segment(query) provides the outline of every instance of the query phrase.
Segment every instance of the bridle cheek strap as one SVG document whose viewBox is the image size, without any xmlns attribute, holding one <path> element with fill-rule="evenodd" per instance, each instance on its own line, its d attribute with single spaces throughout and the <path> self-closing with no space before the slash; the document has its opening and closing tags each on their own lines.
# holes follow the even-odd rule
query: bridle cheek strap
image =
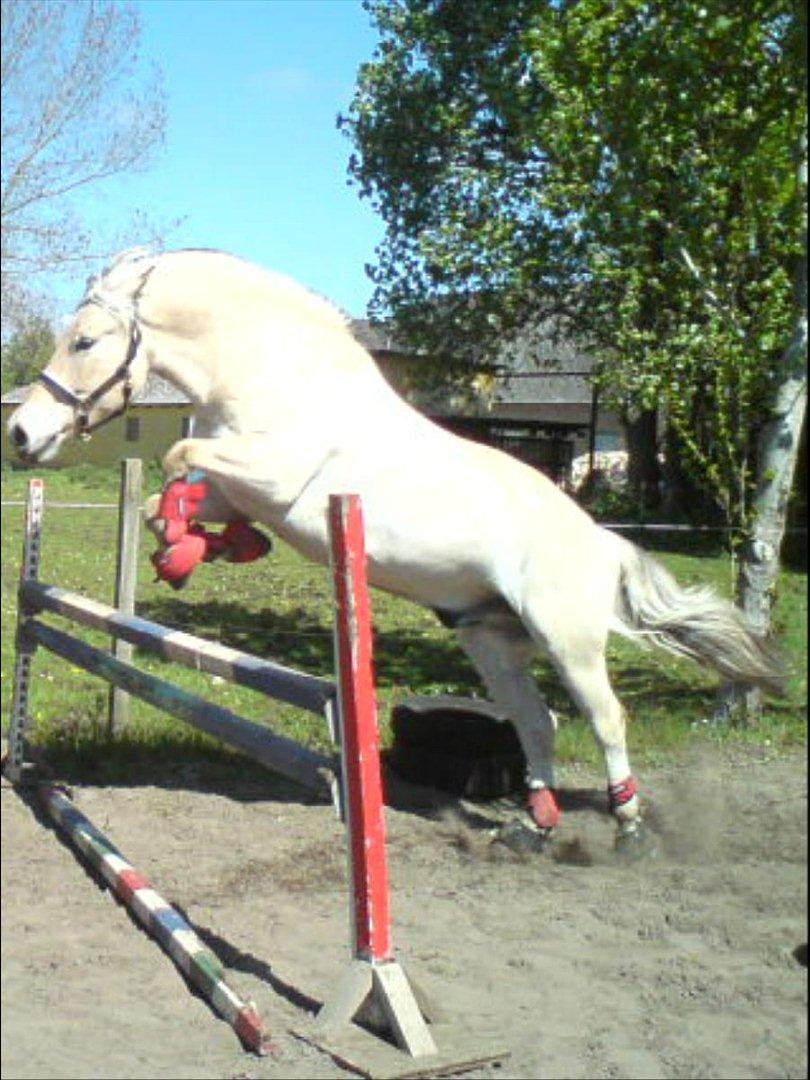
<svg viewBox="0 0 810 1080">
<path fill-rule="evenodd" d="M 94 431 L 121 415 L 128 409 L 132 396 L 131 367 L 141 342 L 141 334 L 137 323 L 133 323 L 127 353 L 121 364 L 109 377 L 87 394 L 81 395 L 70 389 L 54 376 L 44 372 L 40 373 L 39 380 L 53 395 L 59 401 L 74 408 L 76 434 L 79 439 L 88 440 Z M 123 381 L 123 400 L 120 407 L 93 425 L 89 424 L 89 414 L 94 405 L 112 389 Z"/>
</svg>

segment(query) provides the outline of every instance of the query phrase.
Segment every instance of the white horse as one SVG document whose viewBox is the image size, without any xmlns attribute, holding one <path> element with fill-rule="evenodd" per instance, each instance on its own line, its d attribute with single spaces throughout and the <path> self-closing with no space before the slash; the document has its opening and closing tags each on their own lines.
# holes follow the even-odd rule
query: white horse
<svg viewBox="0 0 810 1080">
<path fill-rule="evenodd" d="M 725 679 L 779 692 L 783 677 L 771 646 L 751 634 L 738 610 L 706 589 L 682 589 L 659 564 L 628 541 L 600 527 L 542 473 L 501 452 L 457 437 L 436 426 L 397 395 L 334 307 L 293 282 L 219 251 L 187 250 L 154 255 L 139 249 L 122 253 L 89 287 L 39 383 L 9 420 L 10 437 L 24 461 L 46 461 L 70 435 L 84 435 L 123 410 L 152 370 L 185 391 L 196 404 L 195 437 L 183 439 L 170 448 L 163 465 L 169 481 L 201 469 L 210 488 L 197 516 L 209 521 L 255 520 L 266 525 L 310 560 L 328 562 L 327 505 L 329 493 L 356 492 L 363 498 L 370 583 L 435 610 L 454 630 L 495 702 L 512 719 L 526 756 L 529 809 L 536 827 L 548 833 L 558 823 L 554 766 L 555 720 L 528 669 L 536 649 L 545 648 L 575 702 L 590 720 L 605 757 L 610 805 L 618 821 L 620 837 L 639 835 L 640 807 L 626 751 L 624 714 L 609 682 L 604 651 L 610 630 L 651 642 L 715 668 Z"/>
</svg>

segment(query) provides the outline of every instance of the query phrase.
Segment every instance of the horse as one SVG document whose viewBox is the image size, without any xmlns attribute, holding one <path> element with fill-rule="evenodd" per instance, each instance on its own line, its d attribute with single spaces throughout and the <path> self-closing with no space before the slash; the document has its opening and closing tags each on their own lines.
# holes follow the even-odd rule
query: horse
<svg viewBox="0 0 810 1080">
<path fill-rule="evenodd" d="M 92 280 L 37 383 L 8 421 L 9 438 L 24 462 L 49 461 L 70 436 L 88 437 L 100 425 L 122 413 L 153 371 L 184 391 L 195 404 L 194 434 L 172 445 L 163 462 L 167 486 L 147 514 L 160 536 L 160 505 L 172 485 L 197 477 L 199 498 L 185 515 L 207 522 L 261 522 L 309 560 L 328 564 L 327 506 L 330 493 L 358 492 L 364 509 L 369 583 L 431 609 L 453 630 L 492 699 L 515 727 L 526 761 L 526 824 L 546 839 L 560 821 L 554 759 L 557 722 L 529 669 L 537 650 L 544 649 L 577 707 L 587 716 L 604 757 L 609 807 L 616 819 L 618 842 L 643 836 L 641 807 L 627 752 L 625 715 L 609 681 L 605 652 L 611 631 L 694 659 L 727 680 L 781 694 L 785 674 L 775 646 L 752 633 L 739 610 L 707 588 L 683 587 L 657 561 L 626 539 L 602 527 L 544 474 L 501 451 L 465 439 L 434 424 L 397 393 L 353 334 L 342 311 L 291 279 L 223 252 L 197 248 L 155 253 L 130 248 Z"/>
</svg>

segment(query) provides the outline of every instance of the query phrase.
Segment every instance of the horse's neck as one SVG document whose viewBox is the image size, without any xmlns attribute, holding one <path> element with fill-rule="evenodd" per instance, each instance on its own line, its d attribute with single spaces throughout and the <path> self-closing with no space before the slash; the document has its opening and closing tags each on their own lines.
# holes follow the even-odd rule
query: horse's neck
<svg viewBox="0 0 810 1080">
<path fill-rule="evenodd" d="M 289 430 L 299 424 L 329 426 L 330 418 L 347 409 L 377 415 L 403 411 L 405 407 L 378 370 L 372 359 L 355 346 L 348 350 L 342 334 L 324 341 L 321 358 L 314 362 L 311 348 L 296 356 L 294 334 L 286 351 L 270 352 L 258 345 L 254 335 L 240 336 L 238 328 L 229 335 L 226 358 L 215 334 L 213 342 L 154 329 L 155 338 L 147 344 L 152 372 L 166 379 L 190 397 L 198 420 L 213 431 L 229 430 L 235 432 Z"/>
<path fill-rule="evenodd" d="M 212 403 L 214 395 L 214 382 L 213 373 L 205 362 L 191 350 L 182 346 L 157 349 L 150 371 L 165 379 L 188 396 L 196 406 L 208 406 Z"/>
</svg>

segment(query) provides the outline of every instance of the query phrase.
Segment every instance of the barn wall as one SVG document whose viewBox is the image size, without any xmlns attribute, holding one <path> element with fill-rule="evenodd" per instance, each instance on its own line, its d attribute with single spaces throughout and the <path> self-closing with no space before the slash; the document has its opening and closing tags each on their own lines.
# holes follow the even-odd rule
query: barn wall
<svg viewBox="0 0 810 1080">
<path fill-rule="evenodd" d="M 160 460 L 172 444 L 183 436 L 183 419 L 192 415 L 192 406 L 155 406 L 132 406 L 124 417 L 118 418 L 96 432 L 88 442 L 81 443 L 74 440 L 65 445 L 55 464 L 59 465 L 83 462 L 117 466 L 126 457 L 140 457 L 145 463 L 156 459 Z M 0 436 L 0 457 L 3 461 L 14 460 L 14 453 L 7 437 L 6 422 L 16 406 L 4 405 L 2 409 L 2 432 Z M 127 433 L 133 434 L 131 423 L 134 419 L 139 422 L 138 439 L 127 438 Z"/>
</svg>

